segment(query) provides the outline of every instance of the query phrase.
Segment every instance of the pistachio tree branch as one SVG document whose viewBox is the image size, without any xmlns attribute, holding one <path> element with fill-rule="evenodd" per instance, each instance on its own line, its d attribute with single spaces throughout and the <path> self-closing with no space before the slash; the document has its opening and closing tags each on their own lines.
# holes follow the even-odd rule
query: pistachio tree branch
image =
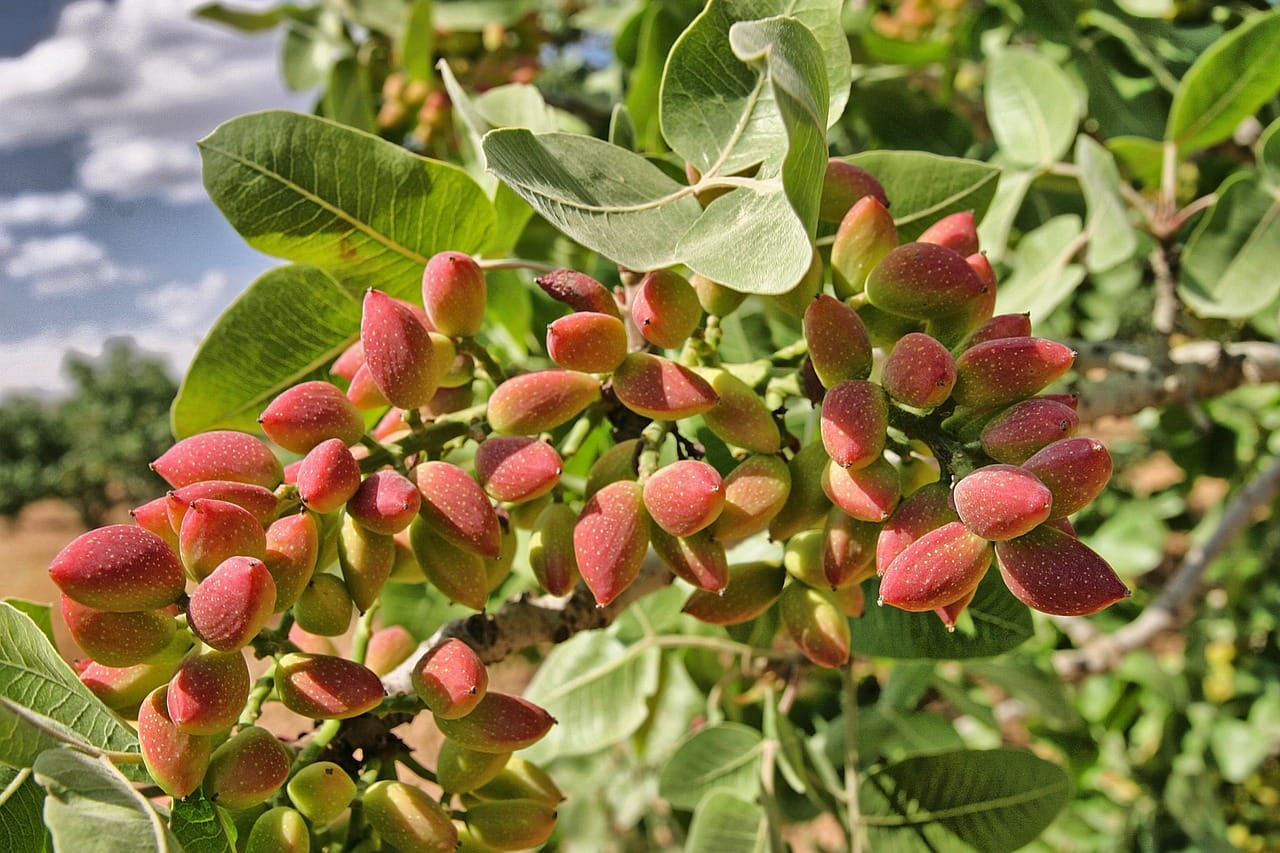
<svg viewBox="0 0 1280 853">
<path fill-rule="evenodd" d="M 524 595 L 507 601 L 496 612 L 476 614 L 447 623 L 419 645 L 406 661 L 382 679 L 389 697 L 412 695 L 411 672 L 415 663 L 425 652 L 449 638 L 461 639 L 473 648 L 486 664 L 495 663 L 522 649 L 539 645 L 563 643 L 581 631 L 600 629 L 608 626 L 633 603 L 670 583 L 673 575 L 650 554 L 636 580 L 621 594 L 606 606 L 599 606 L 588 588 L 581 582 L 568 597 Z"/>
<path fill-rule="evenodd" d="M 1194 546 L 1158 594 L 1136 619 L 1113 633 L 1100 633 L 1089 623 L 1077 617 L 1054 619 L 1078 647 L 1054 653 L 1053 664 L 1063 678 L 1078 678 L 1089 673 L 1114 669 L 1126 653 L 1144 647 L 1158 634 L 1174 628 L 1199 591 L 1203 574 L 1218 556 L 1253 523 L 1258 510 L 1280 497 L 1280 457 L 1272 459 L 1265 469 L 1234 496 L 1226 508 L 1216 529 L 1203 543 Z"/>
<path fill-rule="evenodd" d="M 1191 401 L 1216 397 L 1242 386 L 1280 382 L 1280 345 L 1266 342 L 1250 341 L 1224 344 L 1214 341 L 1197 341 L 1173 347 L 1168 354 L 1169 360 L 1163 368 L 1158 353 L 1106 344 L 1072 342 L 1078 353 L 1076 368 L 1083 373 L 1106 370 L 1106 375 L 1096 380 L 1088 379 L 1079 388 L 1079 414 L 1087 422 L 1106 416 L 1129 416 L 1148 408 L 1182 404 Z"/>
</svg>

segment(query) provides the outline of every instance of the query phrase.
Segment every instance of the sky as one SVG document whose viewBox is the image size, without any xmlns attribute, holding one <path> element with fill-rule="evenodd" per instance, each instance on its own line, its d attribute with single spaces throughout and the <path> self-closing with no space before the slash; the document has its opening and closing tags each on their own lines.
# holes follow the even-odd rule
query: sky
<svg viewBox="0 0 1280 853">
<path fill-rule="evenodd" d="M 201 184 L 197 141 L 226 119 L 259 109 L 284 108 L 308 111 L 315 93 L 287 92 L 278 72 L 279 33 L 246 35 L 190 16 L 198 0 L 0 0 L 0 398 L 19 392 L 53 397 L 67 389 L 60 366 L 70 350 L 95 358 L 109 339 L 130 335 L 142 350 L 165 356 L 178 377 L 215 318 L 262 272 L 282 262 L 248 248 L 208 199 Z M 272 0 L 236 0 L 232 5 L 249 8 L 271 5 Z"/>
</svg>

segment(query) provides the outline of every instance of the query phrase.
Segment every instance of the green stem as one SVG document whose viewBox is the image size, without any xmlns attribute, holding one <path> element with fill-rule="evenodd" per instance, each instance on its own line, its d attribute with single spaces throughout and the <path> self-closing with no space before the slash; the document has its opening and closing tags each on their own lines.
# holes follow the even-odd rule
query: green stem
<svg viewBox="0 0 1280 853">
<path fill-rule="evenodd" d="M 274 660 L 256 681 L 247 699 L 243 710 L 236 724 L 236 728 L 254 725 L 262 713 L 262 707 L 274 688 L 275 678 L 279 666 L 278 660 Z"/>
<path fill-rule="evenodd" d="M 505 380 L 505 372 L 489 352 L 472 338 L 461 338 L 456 341 L 457 350 L 461 353 L 466 353 L 479 362 L 495 385 L 499 384 Z"/>
<path fill-rule="evenodd" d="M 435 773 L 428 769 L 406 752 L 395 755 L 395 760 L 404 766 L 417 776 L 434 784 L 439 784 Z"/>
<path fill-rule="evenodd" d="M 410 455 L 424 451 L 437 451 L 449 441 L 467 434 L 474 422 L 482 420 L 487 412 L 487 404 L 479 404 L 437 418 L 431 423 L 390 444 L 373 442 L 368 456 L 360 460 L 361 471 L 366 474 L 388 465 L 397 465 Z"/>
<path fill-rule="evenodd" d="M 360 617 L 353 637 L 351 659 L 358 663 L 363 664 L 367 655 L 369 641 L 373 631 L 373 621 L 382 601 L 379 599 L 373 602 L 368 609 Z"/>
<path fill-rule="evenodd" d="M 846 745 L 845 780 L 845 796 L 847 811 L 846 817 L 850 842 L 850 853 L 863 853 L 865 840 L 862 817 L 860 811 L 857 736 L 857 721 L 858 707 L 856 685 L 852 672 L 852 664 L 848 664 L 840 668 L 843 690 L 842 695 L 844 708 Z"/>
<path fill-rule="evenodd" d="M 343 720 L 326 720 L 316 731 L 310 742 L 300 751 L 293 764 L 290 775 L 292 775 L 302 768 L 314 763 L 317 759 L 340 732 Z"/>
<path fill-rule="evenodd" d="M 600 409 L 594 406 L 587 410 L 584 416 L 578 418 L 562 442 L 560 448 L 561 459 L 567 459 L 576 454 L 602 417 Z"/>
<path fill-rule="evenodd" d="M 650 422 L 643 430 L 640 437 L 642 448 L 637 464 L 638 472 L 638 480 L 642 485 L 660 466 L 660 453 L 667 434 L 672 426 L 672 422 L 656 420 Z"/>
</svg>

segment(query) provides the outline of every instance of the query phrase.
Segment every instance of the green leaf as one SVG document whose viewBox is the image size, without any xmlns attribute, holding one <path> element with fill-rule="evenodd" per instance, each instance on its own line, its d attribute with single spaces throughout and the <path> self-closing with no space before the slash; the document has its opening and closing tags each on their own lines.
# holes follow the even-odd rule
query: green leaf
<svg viewBox="0 0 1280 853">
<path fill-rule="evenodd" d="M 537 8 L 538 4 L 537 0 L 434 0 L 434 23 L 440 30 L 478 32 L 487 24 L 494 22 L 505 24 L 515 23 L 529 11 Z"/>
<path fill-rule="evenodd" d="M 1121 179 L 1114 158 L 1109 151 L 1089 137 L 1081 134 L 1077 140 L 1075 158 L 1087 211 L 1085 224 L 1089 239 L 1085 260 L 1087 268 L 1092 272 L 1109 269 L 1131 258 L 1137 249 L 1137 235 L 1129 219 L 1127 209 L 1118 189 Z"/>
<path fill-rule="evenodd" d="M 1041 172 L 1037 169 L 1006 171 L 1002 173 L 992 202 L 978 225 L 979 240 L 983 251 L 994 264 L 1004 260 L 1010 251 L 1009 238 L 1015 220 L 1021 209 L 1030 188 Z"/>
<path fill-rule="evenodd" d="M 813 252 L 810 236 L 796 214 L 781 182 L 775 182 L 771 185 L 737 189 L 714 200 L 682 236 L 675 252 L 678 261 L 685 263 L 694 271 L 731 289 L 758 294 L 778 294 L 792 289 L 811 265 Z"/>
<path fill-rule="evenodd" d="M 411 0 L 405 23 L 402 29 L 399 50 L 401 58 L 401 64 L 408 79 L 423 82 L 430 82 L 433 78 L 433 70 L 435 42 L 435 27 L 433 21 L 434 0 Z"/>
<path fill-rule="evenodd" d="M 712 0 L 672 46 L 663 76 L 660 97 L 660 122 L 664 137 L 673 150 L 705 175 L 726 175 L 741 171 L 763 161 L 776 158 L 787 148 L 782 117 L 763 76 L 737 61 L 730 43 L 730 30 L 736 23 L 786 15 L 796 19 L 811 31 L 821 49 L 829 87 L 827 122 L 834 122 L 842 113 L 848 94 L 851 71 L 847 41 L 840 24 L 838 0 Z"/>
<path fill-rule="evenodd" d="M 53 626 L 50 605 L 43 603 L 30 601 L 18 598 L 4 598 L 3 602 L 11 606 L 30 617 L 35 624 L 50 642 L 56 646 L 57 641 L 53 631 Z"/>
<path fill-rule="evenodd" d="M 695 809 L 684 848 L 684 853 L 752 853 L 767 849 L 768 831 L 765 814 L 758 803 L 742 799 L 724 791 L 713 791 L 700 801 Z"/>
<path fill-rule="evenodd" d="M 478 186 L 458 167 L 422 158 L 377 137 L 323 119 L 285 111 L 270 111 L 242 116 L 225 123 L 200 142 L 206 189 L 228 220 L 253 247 L 272 255 L 317 266 L 329 272 L 354 295 L 371 286 L 403 298 L 417 293 L 422 269 L 430 256 L 444 249 L 472 253 L 483 247 L 495 222 L 492 206 Z"/>
<path fill-rule="evenodd" d="M 325 117 L 344 125 L 367 132 L 375 132 L 377 128 L 374 102 L 367 68 L 353 57 L 343 57 L 332 66 L 321 105 L 322 112 Z"/>
<path fill-rule="evenodd" d="M 404 24 L 404 0 L 346 0 L 352 19 L 363 27 L 392 36 L 398 36 Z"/>
<path fill-rule="evenodd" d="M 766 69 L 771 92 L 783 121 L 787 137 L 787 147 L 782 169 L 782 181 L 788 199 L 808 234 L 812 235 L 815 229 L 827 160 L 826 139 L 828 96 L 820 46 L 808 29 L 794 18 L 777 17 L 736 23 L 730 28 L 730 43 L 736 57 L 749 64 L 762 63 Z"/>
<path fill-rule="evenodd" d="M 172 409 L 173 432 L 179 438 L 216 428 L 256 431 L 258 415 L 278 393 L 332 361 L 358 336 L 362 305 L 320 268 L 302 265 L 288 265 L 265 272 L 220 316 L 194 356 Z"/>
<path fill-rule="evenodd" d="M 1193 311 L 1204 317 L 1243 318 L 1260 311 L 1280 296 L 1280 279 L 1275 276 L 1275 263 L 1280 254 L 1280 194 L 1261 185 L 1257 175 L 1249 172 L 1237 172 L 1227 179 L 1219 189 L 1217 202 L 1198 224 L 1187 242 L 1182 258 L 1179 295 Z"/>
<path fill-rule="evenodd" d="M 889 606 L 869 606 L 864 616 L 850 621 L 852 645 L 863 656 L 905 659 L 959 659 L 989 657 L 1016 647 L 1033 635 L 1033 627 L 1028 608 L 1009 593 L 997 572 L 989 570 L 966 612 L 972 621 L 972 631 L 965 631 L 962 625 L 949 633 L 934 613 L 911 613 Z M 877 597 L 877 588 L 866 590 L 867 601 L 874 602 Z"/>
<path fill-rule="evenodd" d="M 702 211 L 690 188 L 674 181 L 656 166 L 634 153 L 594 138 L 562 133 L 535 134 L 519 127 L 489 131 L 482 144 L 489 168 L 555 226 L 580 243 L 635 271 L 654 269 L 677 264 L 676 240 L 689 229 Z"/>
<path fill-rule="evenodd" d="M 44 853 L 48 848 L 48 834 L 43 824 L 42 812 L 45 793 L 36 782 L 30 769 L 0 766 L 0 837 L 4 838 L 8 849 Z"/>
<path fill-rule="evenodd" d="M 194 10 L 192 15 L 226 25 L 247 33 L 258 32 L 271 29 L 279 24 L 287 9 L 296 13 L 299 8 L 291 4 L 268 8 L 261 11 L 254 11 L 228 6 L 222 3 L 215 2 L 202 5 Z"/>
<path fill-rule="evenodd" d="M 1274 188 L 1280 186 L 1280 118 L 1270 124 L 1260 136 L 1255 146 L 1257 163 L 1270 187 Z"/>
<path fill-rule="evenodd" d="M 607 139 L 612 144 L 625 149 L 634 151 L 638 150 L 636 131 L 630 111 L 624 103 L 615 104 L 611 114 Z"/>
<path fill-rule="evenodd" d="M 626 146 L 638 151 L 660 151 L 666 148 L 659 121 L 659 107 L 660 87 L 666 61 L 686 22 L 664 3 L 650 3 L 644 5 L 635 24 L 635 57 L 626 94 L 625 104 L 636 127 L 636 146 Z"/>
<path fill-rule="evenodd" d="M 141 853 L 177 853 L 183 849 L 149 801 L 138 793 L 114 765 L 104 759 L 99 759 L 65 748 L 43 752 L 33 767 L 37 781 L 48 791 L 44 806 L 44 820 L 52 834 L 55 850 L 81 853 L 115 853 L 124 849 Z"/>
<path fill-rule="evenodd" d="M 111 751 L 137 751 L 137 741 L 134 733 L 82 684 L 46 637 L 29 617 L 7 604 L 0 604 L 0 695 L 25 709 L 40 709 L 39 713 L 94 746 Z M 0 717 L 0 762 L 27 766 L 40 747 L 49 743 L 49 735 L 9 712 Z"/>
<path fill-rule="evenodd" d="M 759 788 L 763 739 L 758 731 L 737 723 L 723 723 L 699 731 L 683 742 L 662 770 L 659 779 L 659 794 L 675 808 L 693 810 L 704 796 L 713 791 L 722 791 L 753 801 Z"/>
<path fill-rule="evenodd" d="M 984 852 L 1013 851 L 1035 839 L 1069 800 L 1071 784 L 1063 769 L 1026 751 L 1006 748 L 986 751 L 962 750 L 908 758 L 868 775 L 861 786 L 863 816 L 868 829 L 870 848 L 948 850 L 963 844 Z"/>
<path fill-rule="evenodd" d="M 865 25 L 857 35 L 869 57 L 882 64 L 920 66 L 944 61 L 951 55 L 954 42 L 949 39 L 935 39 L 919 38 L 908 40 L 888 37 L 881 34 L 870 25 Z"/>
<path fill-rule="evenodd" d="M 1064 214 L 1053 218 L 1024 236 L 1017 245 L 1016 253 L 1006 259 L 1013 267 L 1013 273 L 998 287 L 996 312 L 1001 313 L 1030 313 L 1034 322 L 1042 320 L 1067 299 L 1084 279 L 1085 273 L 1082 265 L 1070 263 L 1081 248 L 1082 227 L 1079 217 L 1074 214 Z"/>
<path fill-rule="evenodd" d="M 972 210 L 976 219 L 981 220 L 995 195 L 1001 172 L 1000 168 L 984 162 L 912 151 L 869 151 L 845 159 L 867 170 L 880 181 L 892 203 L 892 210 L 902 242 L 914 240 L 932 223 L 948 214 Z"/>
<path fill-rule="evenodd" d="M 1209 147 L 1230 137 L 1239 123 L 1256 112 L 1280 90 L 1280 63 L 1275 60 L 1280 51 L 1280 9 L 1253 17 L 1218 40 L 1197 59 L 1183 77 L 1173 99 L 1164 139 L 1176 143 L 1181 151 L 1188 152 Z"/>
<path fill-rule="evenodd" d="M 658 685 L 660 650 L 644 641 L 628 647 L 610 635 L 598 632 L 584 632 L 551 650 L 525 691 L 526 698 L 546 709 L 559 722 L 549 734 L 523 754 L 532 761 L 543 762 L 559 756 L 594 753 L 629 737 L 641 727 L 648 715 L 647 700 L 656 692 Z"/>
<path fill-rule="evenodd" d="M 285 32 L 280 61 L 281 72 L 287 86 L 295 92 L 313 88 L 324 82 L 332 65 L 343 57 L 351 54 L 352 46 L 345 36 L 342 16 L 329 8 L 315 7 L 286 7 L 282 9 Z"/>
<path fill-rule="evenodd" d="M 170 827 L 186 853 L 235 853 L 235 829 L 224 810 L 217 809 L 212 802 L 205 797 L 201 788 L 184 799 L 174 801 L 170 817 Z"/>
<path fill-rule="evenodd" d="M 1162 145 L 1159 141 L 1136 136 L 1118 136 L 1107 140 L 1106 146 L 1124 167 L 1126 172 L 1140 184 L 1150 187 L 1158 186 L 1161 180 L 1162 160 Z"/>
<path fill-rule="evenodd" d="M 1041 54 L 1007 49 L 989 60 L 985 92 L 985 102 L 992 133 L 1002 153 L 1012 161 L 1023 166 L 1046 165 L 1057 161 L 1064 155 L 1075 136 L 1080 114 L 1079 100 L 1069 78 L 1056 63 Z"/>
</svg>

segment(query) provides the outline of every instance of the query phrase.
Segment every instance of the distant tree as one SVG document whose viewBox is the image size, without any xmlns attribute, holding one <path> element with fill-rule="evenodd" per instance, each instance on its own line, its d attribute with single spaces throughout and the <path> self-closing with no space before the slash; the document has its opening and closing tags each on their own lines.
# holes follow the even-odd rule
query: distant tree
<svg viewBox="0 0 1280 853">
<path fill-rule="evenodd" d="M 63 370 L 73 384 L 70 397 L 52 404 L 21 396 L 0 405 L 0 515 L 14 517 L 23 507 L 41 498 L 58 497 L 72 506 L 86 526 L 99 526 L 112 506 L 122 502 L 137 503 L 161 493 L 164 484 L 146 465 L 172 443 L 167 412 L 178 388 L 161 359 L 138 352 L 130 339 L 110 340 L 101 359 L 92 359 L 76 353 L 68 358 Z"/>
</svg>

